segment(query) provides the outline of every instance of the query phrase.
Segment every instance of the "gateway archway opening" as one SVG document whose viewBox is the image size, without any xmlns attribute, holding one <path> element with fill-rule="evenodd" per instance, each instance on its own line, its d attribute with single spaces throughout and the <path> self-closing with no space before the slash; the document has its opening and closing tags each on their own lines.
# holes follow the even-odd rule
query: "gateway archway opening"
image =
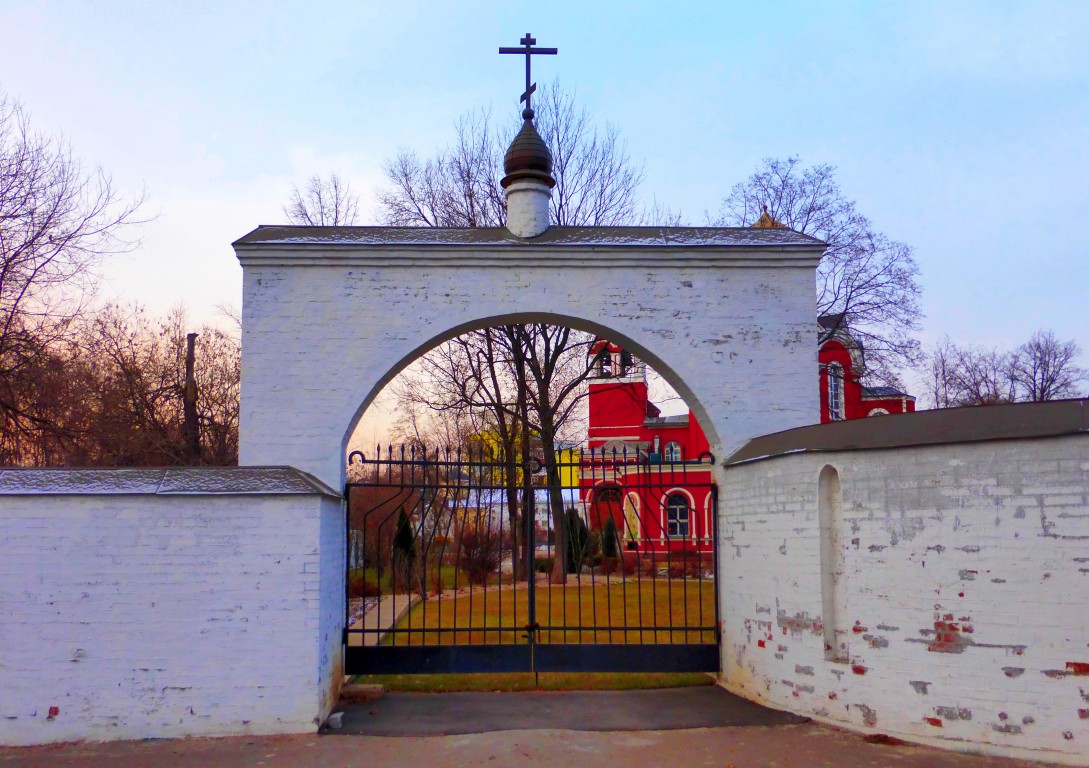
<svg viewBox="0 0 1089 768">
<path fill-rule="evenodd" d="M 346 671 L 350 673 L 509 671 L 718 671 L 719 657 L 713 515 L 695 515 L 697 504 L 711 508 L 717 503 L 710 444 L 695 416 L 668 379 L 646 364 L 632 343 L 568 325 L 511 322 L 479 328 L 446 339 L 413 360 L 402 361 L 381 394 L 368 393 L 372 405 L 397 412 L 394 419 L 361 419 L 363 440 L 347 439 L 348 560 L 347 564 Z M 685 515 L 675 507 L 683 496 Z"/>
</svg>

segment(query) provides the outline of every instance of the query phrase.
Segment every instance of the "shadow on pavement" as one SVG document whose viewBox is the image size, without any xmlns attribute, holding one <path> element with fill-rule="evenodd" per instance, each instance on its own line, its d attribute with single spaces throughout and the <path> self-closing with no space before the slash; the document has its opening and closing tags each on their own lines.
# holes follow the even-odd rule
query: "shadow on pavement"
<svg viewBox="0 0 1089 768">
<path fill-rule="evenodd" d="M 388 693 L 376 701 L 343 704 L 336 710 L 343 712 L 342 727 L 327 733 L 341 735 L 398 736 L 434 736 L 515 730 L 562 729 L 586 731 L 635 731 L 742 726 L 773 726 L 807 722 L 807 718 L 763 707 L 736 696 L 717 686 L 625 691 L 528 692 L 485 693 L 477 692 L 439 693 Z"/>
</svg>

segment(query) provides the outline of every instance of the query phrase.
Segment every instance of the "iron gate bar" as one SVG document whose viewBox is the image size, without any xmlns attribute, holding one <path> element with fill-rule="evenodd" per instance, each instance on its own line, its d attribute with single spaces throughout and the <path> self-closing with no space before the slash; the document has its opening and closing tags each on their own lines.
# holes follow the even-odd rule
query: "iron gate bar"
<svg viewBox="0 0 1089 768">
<path fill-rule="evenodd" d="M 351 647 L 346 649 L 346 674 L 419 674 L 535 672 L 625 672 L 642 671 L 665 672 L 719 672 L 719 655 L 717 646 L 710 644 L 644 644 L 640 645 L 602 644 L 527 644 L 517 645 L 455 645 L 396 647 L 382 646 L 369 648 Z"/>
<path fill-rule="evenodd" d="M 717 490 L 711 480 L 712 456 L 706 453 L 693 461 L 651 462 L 645 454 L 585 452 L 574 461 L 545 464 L 535 458 L 514 462 L 515 476 L 532 478 L 532 496 L 510 495 L 505 457 L 478 451 L 439 451 L 391 446 L 371 459 L 353 451 L 349 463 L 365 477 L 347 483 L 349 552 L 345 568 L 350 593 L 354 569 L 359 583 L 379 593 L 371 628 L 350 626 L 351 598 L 346 601 L 346 671 L 494 669 L 498 666 L 517 670 L 658 669 L 677 672 L 692 666 L 713 672 L 718 666 L 718 601 L 714 589 L 719 557 L 713 545 L 717 523 Z M 564 585 L 542 582 L 548 599 L 544 618 L 538 616 L 537 563 L 537 499 L 542 471 L 561 480 L 565 528 L 578 543 L 570 548 L 575 569 Z M 587 537 L 604 537 L 607 517 L 613 520 L 617 553 L 608 569 L 583 567 L 588 556 Z M 495 564 L 468 578 L 468 591 L 462 590 L 468 541 L 484 544 Z M 395 592 L 431 594 L 435 596 L 412 603 L 402 616 L 391 615 L 395 602 L 383 600 Z M 397 557 L 388 541 L 390 563 L 383 563 L 383 540 L 400 537 L 402 527 L 409 530 L 410 545 Z M 550 536 L 544 545 L 545 563 L 568 555 L 556 548 Z M 522 519 L 521 543 L 515 523 L 521 506 L 534 510 Z M 555 510 L 545 508 L 545 531 L 552 534 Z M 501 572 L 507 551 L 510 557 L 511 582 Z M 446 593 L 445 570 L 453 571 L 453 593 Z M 696 495 L 705 499 L 701 526 Z M 686 502 L 674 505 L 675 492 L 683 492 Z M 710 580 L 706 576 L 705 555 L 710 557 Z M 524 585 L 516 578 L 520 568 L 525 570 Z M 618 490 L 601 503 L 610 487 Z M 487 649 L 461 653 L 450 649 Z M 372 571 L 378 583 L 367 585 Z M 712 609 L 703 605 L 709 595 Z"/>
</svg>

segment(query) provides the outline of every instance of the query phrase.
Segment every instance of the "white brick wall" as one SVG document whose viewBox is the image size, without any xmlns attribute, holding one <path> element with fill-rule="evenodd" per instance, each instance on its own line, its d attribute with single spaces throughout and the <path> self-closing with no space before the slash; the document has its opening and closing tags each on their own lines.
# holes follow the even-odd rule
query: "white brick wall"
<svg viewBox="0 0 1089 768">
<path fill-rule="evenodd" d="M 786 255 L 736 251 L 726 262 L 710 260 L 703 252 L 678 248 L 659 253 L 611 254 L 605 262 L 593 248 L 568 252 L 558 245 L 537 251 L 520 245 L 518 263 L 491 264 L 485 255 L 456 262 L 438 247 L 400 256 L 372 248 L 297 251 L 240 251 L 244 270 L 241 445 L 241 464 L 285 464 L 309 471 L 336 488 L 343 482 L 346 440 L 369 402 L 400 369 L 438 343 L 464 331 L 506 321 L 549 320 L 599 332 L 629 348 L 666 376 L 693 408 L 717 455 L 723 455 L 753 436 L 810 423 L 818 419 L 813 271 L 817 254 Z"/>
<path fill-rule="evenodd" d="M 730 467 L 725 473 L 720 504 L 724 681 L 727 687 L 747 697 L 823 720 L 946 746 L 1079 764 L 1089 762 L 1089 453 L 1089 434 L 1041 439 L 850 452 L 797 454 Z M 850 629 L 850 661 L 844 664 L 824 660 L 817 494 L 819 471 L 828 464 L 840 473 L 844 510 L 846 622 Z"/>
<path fill-rule="evenodd" d="M 340 632 L 343 621 L 343 516 L 339 499 L 321 495 L 95 495 L 0 496 L 0 744 L 22 745 L 60 741 L 315 731 L 336 697 L 341 677 Z"/>
</svg>

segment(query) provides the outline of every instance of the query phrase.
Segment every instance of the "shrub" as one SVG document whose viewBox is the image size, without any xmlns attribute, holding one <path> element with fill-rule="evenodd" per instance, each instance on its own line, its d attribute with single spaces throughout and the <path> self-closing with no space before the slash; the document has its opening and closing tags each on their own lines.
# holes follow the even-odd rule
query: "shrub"
<svg viewBox="0 0 1089 768">
<path fill-rule="evenodd" d="M 502 538 L 499 532 L 483 526 L 465 530 L 460 537 L 458 566 L 466 575 L 470 584 L 486 584 L 489 576 L 499 570 L 502 551 Z"/>
<path fill-rule="evenodd" d="M 381 597 L 381 592 L 380 588 L 376 583 L 365 580 L 363 576 L 360 574 L 351 576 L 348 586 L 348 594 L 350 598 L 377 597 Z"/>
<path fill-rule="evenodd" d="M 614 559 L 618 557 L 619 547 L 619 539 L 617 527 L 613 517 L 610 514 L 606 519 L 602 527 L 600 536 L 601 544 L 601 552 L 604 558 L 610 559 Z"/>
<path fill-rule="evenodd" d="M 399 511 L 398 519 L 392 545 L 392 568 L 394 591 L 408 591 L 423 586 L 422 579 L 417 585 L 416 558 L 417 553 L 415 533 L 410 520 L 403 507 Z"/>
<path fill-rule="evenodd" d="M 540 557 L 535 559 L 534 563 L 535 571 L 541 573 L 551 573 L 554 563 L 554 557 Z"/>
<path fill-rule="evenodd" d="M 589 532 L 584 549 L 587 554 L 592 558 L 600 557 L 602 553 L 601 545 L 602 543 L 602 532 L 599 528 Z"/>
<path fill-rule="evenodd" d="M 577 573 L 587 552 L 589 533 L 588 529 L 577 509 L 572 507 L 567 510 L 565 515 L 566 563 L 568 573 Z"/>
</svg>

